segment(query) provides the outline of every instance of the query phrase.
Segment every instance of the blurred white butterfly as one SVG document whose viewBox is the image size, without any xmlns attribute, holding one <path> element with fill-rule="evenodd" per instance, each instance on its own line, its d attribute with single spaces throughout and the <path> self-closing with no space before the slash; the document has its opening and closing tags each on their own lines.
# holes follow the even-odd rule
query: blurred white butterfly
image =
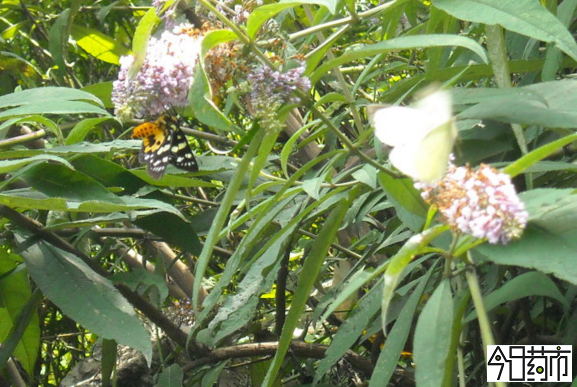
<svg viewBox="0 0 577 387">
<path fill-rule="evenodd" d="M 400 171 L 418 181 L 426 183 L 433 183 L 443 178 L 447 168 L 451 152 L 457 136 L 457 132 L 452 114 L 452 105 L 450 94 L 445 91 L 436 91 L 421 99 L 410 107 L 373 105 L 367 107 L 370 121 L 375 130 L 375 134 L 381 142 L 393 147 L 389 157 L 392 164 Z"/>
</svg>

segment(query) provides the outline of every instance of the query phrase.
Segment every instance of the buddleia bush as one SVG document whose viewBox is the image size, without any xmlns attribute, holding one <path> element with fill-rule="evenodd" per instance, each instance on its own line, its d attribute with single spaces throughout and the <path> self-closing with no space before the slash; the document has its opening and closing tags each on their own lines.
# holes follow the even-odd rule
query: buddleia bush
<svg viewBox="0 0 577 387">
<path fill-rule="evenodd" d="M 288 385 L 349 386 L 486 384 L 487 344 L 573 344 L 576 229 L 574 155 L 577 87 L 572 75 L 577 59 L 573 1 L 432 0 L 275 2 L 197 1 L 79 3 L 3 3 L 3 71 L 0 81 L 1 135 L 0 363 L 2 380 L 15 385 L 68 385 L 81 365 L 96 364 L 90 377 L 101 385 L 131 383 L 142 385 Z M 132 369 L 124 359 L 138 359 Z"/>
</svg>

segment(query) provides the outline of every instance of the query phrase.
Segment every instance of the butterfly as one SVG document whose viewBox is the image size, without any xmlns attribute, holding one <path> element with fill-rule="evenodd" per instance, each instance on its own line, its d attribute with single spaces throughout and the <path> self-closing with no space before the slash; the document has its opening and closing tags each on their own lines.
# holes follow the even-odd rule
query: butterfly
<svg viewBox="0 0 577 387">
<path fill-rule="evenodd" d="M 131 138 L 141 138 L 143 142 L 139 155 L 139 163 L 147 165 L 147 172 L 153 179 L 159 179 L 164 175 L 167 165 L 171 164 L 178 168 L 193 172 L 198 171 L 198 164 L 180 127 L 179 119 L 174 115 L 165 113 L 159 116 L 157 120 L 153 122 L 146 122 L 133 129 Z"/>
<path fill-rule="evenodd" d="M 452 114 L 452 105 L 450 94 L 445 91 L 436 91 L 421 99 L 410 107 L 392 106 L 386 107 L 374 105 L 368 107 L 368 114 L 378 139 L 383 143 L 393 147 L 389 157 L 392 164 L 400 171 L 418 181 L 426 183 L 433 183 L 443 178 L 446 172 L 451 154 L 457 135 L 457 131 Z"/>
</svg>

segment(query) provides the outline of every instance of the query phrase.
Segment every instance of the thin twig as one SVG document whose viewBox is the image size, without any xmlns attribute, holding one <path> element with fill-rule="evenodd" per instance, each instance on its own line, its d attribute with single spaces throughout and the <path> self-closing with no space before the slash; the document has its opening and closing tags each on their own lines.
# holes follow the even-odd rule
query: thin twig
<svg viewBox="0 0 577 387">
<path fill-rule="evenodd" d="M 0 140 L 0 147 L 12 146 L 15 145 L 27 142 L 36 140 L 45 136 L 46 134 L 45 130 L 41 129 L 40 130 L 33 132 L 17 136 L 2 140 Z"/>
<path fill-rule="evenodd" d="M 279 346 L 279 342 L 265 342 L 261 343 L 244 344 L 233 346 L 220 348 L 213 350 L 211 354 L 188 364 L 183 367 L 184 372 L 190 371 L 202 366 L 216 363 L 225 360 L 235 358 L 254 357 L 270 355 L 274 355 Z M 307 343 L 295 340 L 291 342 L 290 350 L 295 356 L 300 357 L 319 359 L 323 358 L 329 346 L 312 343 Z M 350 350 L 345 353 L 344 358 L 356 369 L 368 375 L 372 374 L 374 367 L 370 360 L 355 353 Z"/>
</svg>

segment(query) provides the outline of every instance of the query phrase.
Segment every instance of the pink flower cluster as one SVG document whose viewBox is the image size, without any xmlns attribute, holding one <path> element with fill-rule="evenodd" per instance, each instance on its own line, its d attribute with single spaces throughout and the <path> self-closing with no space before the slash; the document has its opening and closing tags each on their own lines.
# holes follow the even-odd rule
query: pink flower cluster
<svg viewBox="0 0 577 387">
<path fill-rule="evenodd" d="M 439 182 L 432 185 L 417 183 L 416 187 L 423 190 L 422 196 L 428 203 L 436 205 L 446 222 L 453 228 L 463 233 L 482 239 L 486 239 L 493 244 L 506 244 L 512 240 L 520 237 L 528 220 L 528 215 L 523 203 L 518 196 L 509 176 L 487 165 L 481 164 L 476 171 L 467 166 L 457 167 L 450 163 L 446 176 Z"/>
<path fill-rule="evenodd" d="M 145 117 L 156 116 L 171 107 L 182 107 L 188 105 L 188 93 L 192 83 L 194 70 L 199 60 L 202 38 L 194 33 L 194 27 L 187 25 L 179 25 L 171 31 L 164 31 L 159 39 L 151 38 L 149 43 L 144 61 L 138 73 L 131 79 L 129 74 L 134 62 L 134 56 L 125 56 L 120 59 L 121 67 L 118 78 L 114 83 L 112 99 L 115 106 L 115 114 L 124 120 L 136 117 Z"/>
</svg>

